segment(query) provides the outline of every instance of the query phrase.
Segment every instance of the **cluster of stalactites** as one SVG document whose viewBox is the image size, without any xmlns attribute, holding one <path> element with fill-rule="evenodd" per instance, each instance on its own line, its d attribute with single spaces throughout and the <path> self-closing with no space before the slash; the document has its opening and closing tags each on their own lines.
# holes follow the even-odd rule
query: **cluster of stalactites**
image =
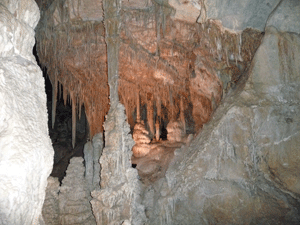
<svg viewBox="0 0 300 225">
<path fill-rule="evenodd" d="M 158 95 L 156 99 L 155 104 L 154 102 L 153 97 L 147 99 L 147 123 L 149 130 L 145 129 L 145 123 L 141 117 L 141 108 L 140 93 L 136 91 L 136 119 L 134 128 L 133 133 L 133 139 L 135 140 L 136 144 L 133 149 L 133 154 L 137 157 L 141 157 L 146 155 L 150 152 L 151 148 L 150 143 L 153 138 L 156 142 L 160 141 L 160 137 L 161 133 L 160 126 L 162 116 L 162 112 L 161 107 L 162 106 L 161 99 Z M 167 127 L 168 133 L 168 141 L 173 142 L 181 142 L 186 134 L 186 125 L 184 113 L 184 101 L 182 96 L 180 99 L 180 114 L 178 119 L 176 120 L 173 112 L 174 106 L 172 96 L 170 93 L 170 108 L 169 123 Z M 154 111 L 154 103 L 156 106 L 156 117 Z"/>
</svg>

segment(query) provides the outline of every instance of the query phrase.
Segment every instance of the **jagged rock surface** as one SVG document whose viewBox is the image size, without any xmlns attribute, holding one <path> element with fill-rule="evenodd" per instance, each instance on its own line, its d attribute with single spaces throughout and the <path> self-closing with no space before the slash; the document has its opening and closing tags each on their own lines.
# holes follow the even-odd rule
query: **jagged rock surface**
<svg viewBox="0 0 300 225">
<path fill-rule="evenodd" d="M 271 0 L 261 0 L 257 1 L 245 0 L 240 1 L 238 0 L 206 0 L 205 3 L 206 15 L 206 19 L 217 19 L 221 21 L 223 26 L 230 29 L 237 31 L 247 29 L 245 28 L 251 27 L 259 30 L 264 32 L 265 25 L 267 20 L 269 16 L 281 1 L 277 0 L 269 1 Z"/>
<path fill-rule="evenodd" d="M 48 185 L 47 183 L 46 195 L 43 207 L 42 213 L 44 221 L 46 225 L 55 225 L 60 224 L 59 219 L 59 190 L 60 184 L 58 178 L 52 177 L 51 176 L 47 179 Z"/>
<path fill-rule="evenodd" d="M 145 222 L 146 218 L 144 214 L 144 208 L 140 203 L 140 184 L 139 184 L 137 171 L 131 167 L 130 159 L 132 154 L 131 149 L 134 143 L 130 134 L 129 135 L 130 129 L 128 123 L 127 124 L 123 105 L 119 103 L 116 108 L 110 110 L 105 123 L 106 146 L 100 159 L 101 169 L 101 190 L 91 192 L 93 199 L 91 201 L 94 215 L 98 224 L 121 224 L 127 220 L 131 222 L 131 224 L 142 224 Z"/>
<path fill-rule="evenodd" d="M 92 191 L 100 188 L 100 165 L 99 160 L 102 153 L 103 147 L 103 137 L 102 133 L 98 133 L 93 137 L 92 141 L 87 142 L 84 147 L 85 170 L 85 178 L 90 192 Z"/>
<path fill-rule="evenodd" d="M 284 28 L 291 27 L 291 32 L 280 32 L 275 28 L 282 29 L 280 25 L 267 27 L 265 36 L 253 60 L 248 74 L 228 96 L 216 111 L 214 116 L 188 148 L 177 149 L 175 153 L 175 159 L 167 172 L 165 180 L 160 180 L 145 192 L 144 203 L 149 210 L 150 224 L 298 224 L 300 220 L 300 207 L 299 163 L 299 125 L 300 101 L 299 97 L 300 85 L 299 75 L 300 69 L 300 29 L 294 30 L 293 21 Z M 288 14 L 291 19 L 299 12 L 294 4 L 293 10 L 284 11 L 283 15 Z M 274 12 L 273 17 L 282 14 L 283 9 L 278 6 L 278 13 Z M 271 16 L 269 24 L 274 20 Z"/>
<path fill-rule="evenodd" d="M 38 21 L 39 17 L 39 11 L 37 5 L 33 0 L 23 1 L 14 1 L 6 0 L 0 2 L 0 150 L 0 181 L 1 185 L 0 190 L 0 224 L 28 225 L 31 224 L 43 224 L 43 220 L 41 216 L 47 182 L 47 178 L 51 172 L 53 161 L 53 151 L 48 133 L 47 120 L 46 98 L 44 85 L 45 85 L 41 70 L 37 65 L 36 61 L 32 53 L 33 46 L 35 42 L 34 37 L 34 28 Z"/>
<path fill-rule="evenodd" d="M 60 224 L 67 225 L 82 224 L 91 225 L 96 224 L 95 219 L 93 215 L 91 210 L 91 206 L 89 202 L 90 197 L 90 193 L 84 177 L 84 173 L 85 169 L 83 163 L 83 158 L 79 157 L 75 157 L 70 160 L 70 164 L 66 172 L 66 176 L 63 180 L 60 189 L 59 198 Z"/>
</svg>

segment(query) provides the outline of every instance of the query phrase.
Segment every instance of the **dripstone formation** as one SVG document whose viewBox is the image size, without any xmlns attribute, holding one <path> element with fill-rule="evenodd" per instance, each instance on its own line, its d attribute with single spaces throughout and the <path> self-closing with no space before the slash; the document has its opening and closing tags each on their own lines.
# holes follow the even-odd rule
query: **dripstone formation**
<svg viewBox="0 0 300 225">
<path fill-rule="evenodd" d="M 36 3 L 30 0 L 7 0 L 0 3 L 0 179 L 0 224 L 173 224 L 300 224 L 299 130 L 300 94 L 300 2 L 296 0 L 253 1 L 213 0 L 85 0 L 36 0 L 41 15 L 40 20 Z M 58 150 L 64 147 L 55 142 L 55 167 L 62 158 L 69 163 L 65 178 L 49 177 L 53 161 L 53 152 L 47 130 L 46 99 L 42 74 L 32 54 L 36 26 L 37 56 L 40 64 L 51 83 L 52 95 L 48 103 L 52 127 L 61 120 L 59 111 L 65 103 L 70 109 L 70 117 L 66 123 L 71 135 L 55 135 L 70 139 L 69 149 Z M 77 147 L 79 140 L 84 147 L 82 151 Z"/>
</svg>

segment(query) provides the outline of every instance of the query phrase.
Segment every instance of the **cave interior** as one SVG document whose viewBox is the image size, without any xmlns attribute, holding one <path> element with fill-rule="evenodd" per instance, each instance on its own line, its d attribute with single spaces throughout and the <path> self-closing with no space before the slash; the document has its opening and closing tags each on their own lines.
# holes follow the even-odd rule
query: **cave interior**
<svg viewBox="0 0 300 225">
<path fill-rule="evenodd" d="M 140 3 L 134 1 L 124 3 L 120 13 L 122 24 L 119 35 L 121 39 L 119 54 L 119 81 L 118 91 L 120 101 L 125 107 L 128 122 L 136 144 L 133 149 L 132 165 L 138 169 L 141 175 L 143 171 L 139 169 L 155 159 L 166 170 L 174 150 L 189 143 L 201 130 L 204 124 L 209 121 L 214 111 L 226 95 L 234 88 L 246 72 L 263 36 L 262 32 L 249 28 L 237 33 L 223 28 L 218 21 L 211 20 L 201 23 L 189 23 L 185 21 L 172 19 L 175 10 L 168 4 L 161 4 L 155 1 L 144 1 Z M 49 132 L 55 152 L 52 175 L 62 180 L 70 159 L 74 156 L 83 156 L 84 143 L 97 133 L 104 132 L 103 124 L 109 109 L 109 90 L 107 76 L 107 59 L 102 7 L 92 15 L 82 13 L 87 19 L 75 14 L 81 13 L 74 2 L 70 5 L 59 1 L 37 1 L 41 12 L 41 18 L 36 30 L 36 45 L 33 51 L 43 72 L 46 82 L 47 104 L 49 116 Z M 164 151 L 166 155 L 157 157 L 156 153 Z M 158 176 L 154 172 L 152 179 L 156 180 Z"/>
</svg>

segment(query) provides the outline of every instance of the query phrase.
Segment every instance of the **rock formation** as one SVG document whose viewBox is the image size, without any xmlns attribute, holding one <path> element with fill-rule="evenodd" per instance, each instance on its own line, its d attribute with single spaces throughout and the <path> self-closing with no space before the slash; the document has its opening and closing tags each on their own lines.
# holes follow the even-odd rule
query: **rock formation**
<svg viewBox="0 0 300 225">
<path fill-rule="evenodd" d="M 144 207 L 140 204 L 141 200 L 140 198 L 141 186 L 138 176 L 137 171 L 131 167 L 130 159 L 132 154 L 131 149 L 134 144 L 130 132 L 129 126 L 125 120 L 124 106 L 118 103 L 118 106 L 108 114 L 105 124 L 106 144 L 100 159 L 101 167 L 101 177 L 100 190 L 92 192 L 92 200 L 93 212 L 97 222 L 97 224 L 121 224 L 127 220 L 132 224 L 143 224 L 146 220 L 144 213 Z"/>
<path fill-rule="evenodd" d="M 53 161 L 53 150 L 48 133 L 45 85 L 41 70 L 38 66 L 35 58 L 32 53 L 35 42 L 34 36 L 35 34 L 34 29 L 38 22 L 39 18 L 39 10 L 34 0 L 20 1 L 14 0 L 0 1 L 0 181 L 1 185 L 0 190 L 0 224 L 28 225 L 31 224 L 43 224 L 43 220 L 41 214 L 45 196 L 45 191 L 47 183 L 47 178 L 51 172 Z"/>
<path fill-rule="evenodd" d="M 104 0 L 104 7 L 106 35 L 108 66 L 108 80 L 110 91 L 110 109 L 106 118 L 104 127 L 106 140 L 102 155 L 100 159 L 101 169 L 101 181 L 100 186 L 101 190 L 92 192 L 93 201 L 91 201 L 94 215 L 96 219 L 97 224 L 124 224 L 129 223 L 138 225 L 143 224 L 146 220 L 144 212 L 144 208 L 140 203 L 140 184 L 138 178 L 137 171 L 131 167 L 130 159 L 132 154 L 131 150 L 134 143 L 130 134 L 130 129 L 126 120 L 125 109 L 123 105 L 119 102 L 118 90 L 119 74 L 119 57 L 120 31 L 121 19 L 120 21 L 121 0 L 109 1 L 111 0 Z"/>
<path fill-rule="evenodd" d="M 79 224 L 91 225 L 96 224 L 95 219 L 91 211 L 91 206 L 89 202 L 90 196 L 90 192 L 87 184 L 84 178 L 85 169 L 83 165 L 83 159 L 80 157 L 75 157 L 70 160 L 70 164 L 66 172 L 66 177 L 63 179 L 62 184 L 59 190 L 59 218 L 60 224 L 66 225 Z"/>
<path fill-rule="evenodd" d="M 60 215 L 59 206 L 59 190 L 60 184 L 58 178 L 53 177 L 49 176 L 47 180 L 46 196 L 45 199 L 42 212 L 43 218 L 46 225 L 55 225 L 60 224 L 59 219 Z"/>
<path fill-rule="evenodd" d="M 300 4 L 296 1 L 282 1 L 271 15 L 266 24 L 265 35 L 260 46 L 257 51 L 245 78 L 238 83 L 236 89 L 229 94 L 217 109 L 212 119 L 192 142 L 190 147 L 176 150 L 174 160 L 167 172 L 165 181 L 161 180 L 148 189 L 144 203 L 153 212 L 150 216 L 149 224 L 296 224 L 300 222 L 299 211 L 299 186 L 298 167 L 299 125 L 297 117 L 299 113 L 299 82 L 300 32 L 299 25 L 291 18 L 296 18 L 299 14 Z M 288 17 L 283 26 L 278 21 L 284 14 Z"/>
<path fill-rule="evenodd" d="M 59 98 L 71 104 L 72 144 L 75 145 L 77 116 L 84 107 L 89 129 L 90 139 L 85 145 L 84 158 L 72 158 L 61 187 L 57 178 L 48 177 L 48 185 L 43 212 L 46 224 L 294 224 L 300 224 L 299 129 L 300 22 L 300 2 L 296 0 L 241 0 L 104 0 L 36 0 L 41 10 L 41 19 L 36 31 L 38 57 L 52 84 L 52 126 L 55 122 Z M 53 159 L 53 153 L 48 135 L 44 85 L 41 73 L 32 54 L 34 42 L 34 30 L 39 18 L 38 9 L 32 0 L 5 0 L 0 3 L 0 180 L 0 224 L 44 224 L 41 214 L 45 194 L 46 180 L 50 172 Z M 56 162 L 60 160 L 71 152 L 56 152 Z"/>
<path fill-rule="evenodd" d="M 183 141 L 184 137 L 185 137 L 184 126 L 181 121 L 172 121 L 167 125 L 167 129 L 166 127 L 168 133 L 167 136 L 168 141 L 173 142 L 179 142 Z"/>
<path fill-rule="evenodd" d="M 66 225 L 81 224 L 91 225 L 96 223 L 95 219 L 92 213 L 91 206 L 89 202 L 91 198 L 90 193 L 90 186 L 84 175 L 85 169 L 83 162 L 83 158 L 79 157 L 73 157 L 70 161 L 70 163 L 66 172 L 66 176 L 63 180 L 61 186 L 60 186 L 57 178 L 51 177 L 48 178 L 48 184 L 46 192 L 46 198 L 45 203 L 43 207 L 43 216 L 45 219 L 45 224 L 62 224 Z"/>
<path fill-rule="evenodd" d="M 149 133 L 145 128 L 143 121 L 141 123 L 137 123 L 134 127 L 133 134 L 133 139 L 135 142 L 135 144 L 132 149 L 134 157 L 142 157 L 148 154 L 151 148 L 152 147 L 148 144 L 152 141 L 151 140 L 149 136 Z"/>
</svg>

